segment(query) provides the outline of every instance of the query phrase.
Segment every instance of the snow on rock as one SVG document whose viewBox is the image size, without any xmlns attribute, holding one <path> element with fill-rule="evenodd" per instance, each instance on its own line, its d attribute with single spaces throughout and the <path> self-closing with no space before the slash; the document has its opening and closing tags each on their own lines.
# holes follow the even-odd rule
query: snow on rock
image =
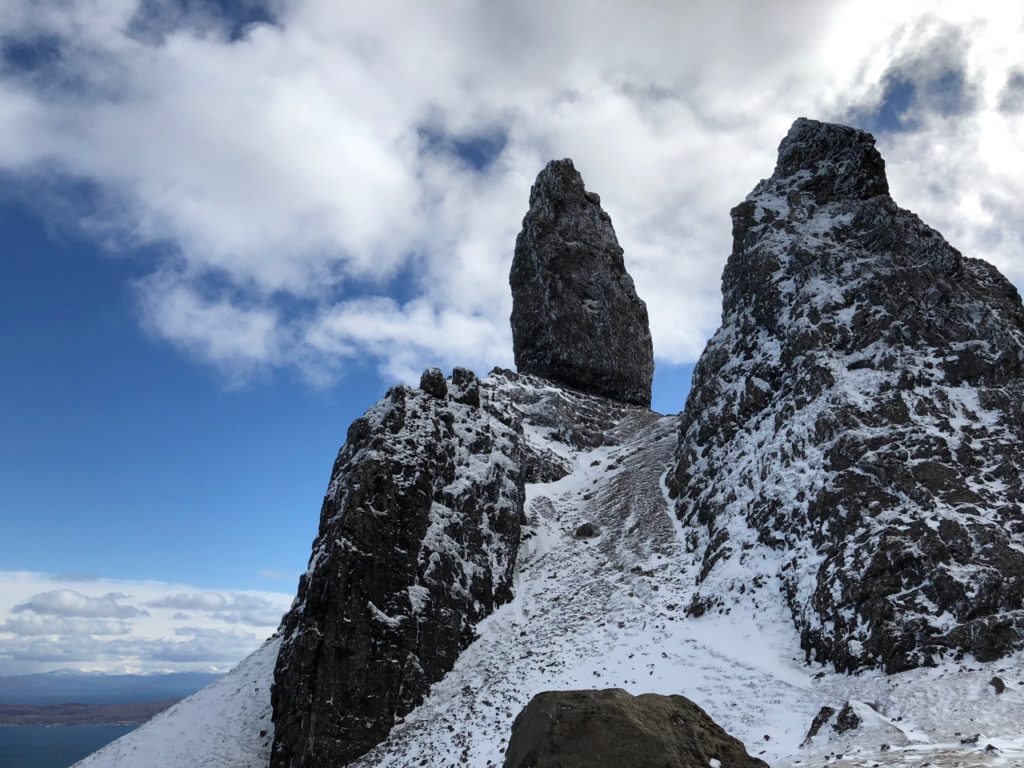
<svg viewBox="0 0 1024 768">
<path fill-rule="evenodd" d="M 963 257 L 889 197 L 882 161 L 869 134 L 801 119 L 782 143 L 777 171 L 733 211 L 735 247 L 725 272 L 723 324 L 701 358 L 682 420 L 622 402 L 573 391 L 536 377 L 498 370 L 482 381 L 465 369 L 426 372 L 421 390 L 398 387 L 353 424 L 333 470 L 309 567 L 281 633 L 224 678 L 81 763 L 96 768 L 253 768 L 346 764 L 360 768 L 494 768 L 501 765 L 516 713 L 542 691 L 600 689 L 687 696 L 773 768 L 1024 765 L 1024 518 L 1024 313 L 1017 292 L 990 265 Z M 824 706 L 832 710 L 811 739 L 807 731 Z M 989 683 L 996 675 L 1007 685 L 1001 694 Z"/>
<path fill-rule="evenodd" d="M 980 663 L 970 658 L 890 675 L 872 669 L 852 677 L 804 660 L 779 577 L 766 577 L 766 588 L 737 591 L 726 608 L 688 616 L 704 554 L 692 548 L 688 530 L 674 515 L 665 482 L 677 439 L 677 419 L 563 390 L 541 380 L 499 370 L 479 383 L 482 406 L 513 427 L 536 462 L 555 462 L 525 486 L 525 521 L 511 587 L 514 597 L 475 626 L 476 639 L 460 654 L 450 672 L 432 685 L 423 703 L 398 720 L 384 741 L 350 765 L 358 768 L 493 768 L 501 765 L 515 715 L 538 693 L 549 690 L 622 688 L 634 695 L 652 693 L 685 695 L 772 768 L 871 767 L 880 765 L 1011 766 L 1024 763 L 1024 659 L 1019 653 L 998 662 Z M 91 765 L 113 768 L 236 768 L 267 768 L 270 750 L 265 739 L 234 762 L 222 760 L 219 744 L 258 732 L 270 718 L 266 691 L 273 678 L 270 645 L 238 668 L 258 671 L 239 690 L 260 689 L 261 707 L 243 707 L 246 698 L 200 693 L 102 752 Z M 843 734 L 828 731 L 801 748 L 811 722 L 823 705 L 839 710 L 850 701 L 877 709 L 876 717 Z M 574 531 L 586 521 L 600 527 L 599 538 L 577 540 Z M 413 604 L 429 600 L 424 588 L 408 590 Z M 997 674 L 1008 683 L 1001 696 L 988 683 Z M 187 731 L 188 749 L 175 741 Z M 978 732 L 978 743 L 960 744 Z"/>
<path fill-rule="evenodd" d="M 416 707 L 474 637 L 474 625 L 511 597 L 512 572 L 519 544 L 524 497 L 524 465 L 519 434 L 485 409 L 452 397 L 440 369 L 426 370 L 418 390 L 397 386 L 353 424 L 335 463 L 307 573 L 301 578 L 296 602 L 282 624 L 282 646 L 276 667 L 272 701 L 276 729 L 271 765 L 281 768 L 346 764 L 385 738 L 395 721 Z M 473 387 L 464 371 L 452 385 L 453 396 Z"/>
<path fill-rule="evenodd" d="M 75 764 L 77 768 L 202 768 L 264 768 L 268 765 L 273 734 L 270 700 L 270 688 L 281 639 L 275 635 L 223 677 L 90 756 Z"/>
<path fill-rule="evenodd" d="M 723 276 L 723 322 L 699 361 L 682 420 L 676 467 L 668 482 L 691 549 L 701 554 L 700 589 L 688 609 L 692 616 L 728 610 L 739 595 L 768 594 L 782 588 L 808 657 L 849 671 L 878 664 L 891 673 L 933 663 L 948 652 L 994 661 L 1021 646 L 1024 632 L 1024 312 L 1015 288 L 989 264 L 962 256 L 935 232 L 889 198 L 882 160 L 870 135 L 851 128 L 800 119 L 781 143 L 776 171 L 733 210 L 734 247 Z"/>
</svg>

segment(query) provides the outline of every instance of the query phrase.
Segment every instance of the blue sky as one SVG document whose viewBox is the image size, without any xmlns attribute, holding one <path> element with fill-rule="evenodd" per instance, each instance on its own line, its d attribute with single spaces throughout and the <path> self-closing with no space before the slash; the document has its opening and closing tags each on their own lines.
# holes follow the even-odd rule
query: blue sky
<svg viewBox="0 0 1024 768">
<path fill-rule="evenodd" d="M 219 663 L 259 640 L 305 567 L 331 465 L 348 424 L 395 382 L 414 383 L 425 365 L 467 365 L 480 373 L 512 362 L 507 272 L 534 174 L 551 158 L 570 156 L 612 216 L 631 273 L 650 310 L 656 357 L 654 408 L 668 413 L 683 407 L 693 363 L 720 319 L 719 275 L 730 250 L 729 209 L 772 169 L 777 144 L 797 115 L 845 121 L 876 132 L 896 202 L 917 212 L 964 252 L 991 260 L 1020 286 L 1024 277 L 1024 140 L 1024 13 L 1015 7 L 983 12 L 945 3 L 790 3 L 787 12 L 727 4 L 568 4 L 555 16 L 541 3 L 382 3 L 345 15 L 330 0 L 110 0 L 41 6 L 28 0 L 8 0 L 0 10 L 0 217 L 5 278 L 0 284 L 0 529 L 0 642 L 24 650 L 0 656 L 0 671 L 66 665 L 109 667 L 123 648 L 130 666 Z M 66 622 L 124 622 L 92 629 L 120 631 L 75 647 Z M 241 604 L 262 606 L 257 620 L 232 625 Z M 41 636 L 62 655 L 37 653 Z"/>
<path fill-rule="evenodd" d="M 151 338 L 141 329 L 132 299 L 132 281 L 146 273 L 145 254 L 103 254 L 94 245 L 55 230 L 25 206 L 10 204 L 0 208 L 0 222 L 8 249 L 7 278 L 0 287 L 0 354 L 10 375 L 0 378 L 0 459 L 5 531 L 4 569 L 175 581 L 253 589 L 286 588 L 305 566 L 329 472 L 349 422 L 380 397 L 389 385 L 369 360 L 329 388 L 314 388 L 289 372 L 273 373 L 238 386 L 227 386 L 222 378 L 165 343 Z M 688 389 L 689 366 L 667 366 L 657 376 L 660 406 L 678 411 Z"/>
</svg>

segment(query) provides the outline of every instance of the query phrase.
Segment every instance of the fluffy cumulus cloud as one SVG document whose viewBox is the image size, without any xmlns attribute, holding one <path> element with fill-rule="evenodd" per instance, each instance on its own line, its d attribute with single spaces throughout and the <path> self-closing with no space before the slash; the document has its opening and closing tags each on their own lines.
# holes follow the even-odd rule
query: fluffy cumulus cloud
<svg viewBox="0 0 1024 768">
<path fill-rule="evenodd" d="M 146 671 L 226 668 L 256 648 L 276 628 L 292 597 L 283 593 L 197 589 L 186 585 L 141 581 L 137 582 L 102 579 L 77 579 L 34 573 L 0 571 L 0 674 L 13 674 L 67 667 L 108 671 Z"/>
<path fill-rule="evenodd" d="M 153 272 L 136 286 L 142 323 L 153 333 L 238 382 L 275 368 L 296 368 L 315 384 L 331 383 L 355 360 L 374 359 L 387 376 L 410 380 L 426 363 L 490 365 L 510 362 L 508 266 L 531 181 L 548 158 L 570 156 L 612 215 L 640 294 L 648 301 L 659 361 L 694 361 L 719 320 L 719 276 L 730 247 L 729 210 L 773 167 L 775 147 L 796 115 L 851 121 L 876 130 L 897 201 L 919 213 L 966 253 L 991 260 L 1019 282 L 1024 278 L 1019 200 L 1024 192 L 1024 54 L 1019 53 L 1024 11 L 1018 3 L 900 2 L 679 3 L 541 2 L 376 2 L 352 12 L 329 0 L 232 3 L 230 16 L 217 4 L 164 0 L 66 0 L 58 4 L 6 0 L 0 10 L 3 62 L 0 77 L 0 170 L 9 189 L 20 190 L 113 249 L 145 248 Z"/>
<path fill-rule="evenodd" d="M 263 595 L 248 593 L 207 592 L 179 593 L 163 597 L 146 604 L 153 608 L 166 608 L 175 610 L 175 615 L 186 619 L 194 612 L 207 615 L 232 624 L 241 624 L 254 627 L 263 627 L 276 625 L 281 617 L 281 600 L 277 597 L 270 599 Z"/>
<path fill-rule="evenodd" d="M 110 593 L 97 597 L 91 597 L 71 589 L 57 589 L 33 595 L 29 600 L 16 605 L 11 609 L 12 613 L 30 612 L 36 614 L 69 617 L 110 618 L 127 618 L 146 615 L 144 610 L 122 603 L 128 596 L 122 593 Z"/>
</svg>

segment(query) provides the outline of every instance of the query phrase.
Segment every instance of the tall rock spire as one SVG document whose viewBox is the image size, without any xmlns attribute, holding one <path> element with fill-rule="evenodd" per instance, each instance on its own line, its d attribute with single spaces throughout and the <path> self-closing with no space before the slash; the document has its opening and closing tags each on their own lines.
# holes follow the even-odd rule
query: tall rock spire
<svg viewBox="0 0 1024 768">
<path fill-rule="evenodd" d="M 734 244 L 723 277 L 723 322 L 696 367 L 681 426 L 677 466 L 668 484 L 704 563 L 691 613 L 728 609 L 730 602 L 749 601 L 756 611 L 761 589 L 782 589 L 808 656 L 846 670 L 878 665 L 892 672 L 930 663 L 945 653 L 972 653 L 979 661 L 999 658 L 1024 643 L 1024 309 L 1017 291 L 993 266 L 962 255 L 912 213 L 893 203 L 873 136 L 849 127 L 799 119 L 781 143 L 775 171 L 732 211 Z"/>
<path fill-rule="evenodd" d="M 513 299 L 511 321 L 516 365 L 520 372 L 537 375 L 585 392 L 649 407 L 654 363 L 646 305 L 637 295 L 608 214 L 602 209 L 598 195 L 585 189 L 582 178 L 570 159 L 550 162 L 537 177 L 530 194 L 530 207 L 517 240 L 510 277 Z"/>
</svg>

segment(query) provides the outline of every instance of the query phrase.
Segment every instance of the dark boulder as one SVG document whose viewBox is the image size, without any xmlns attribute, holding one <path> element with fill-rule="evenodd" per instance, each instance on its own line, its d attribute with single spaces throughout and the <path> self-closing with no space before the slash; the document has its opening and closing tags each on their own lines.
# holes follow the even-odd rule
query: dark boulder
<svg viewBox="0 0 1024 768">
<path fill-rule="evenodd" d="M 717 763 L 722 768 L 768 768 L 766 763 L 748 755 L 742 743 L 728 734 L 699 707 L 685 697 L 644 694 L 635 697 L 622 689 L 546 692 L 536 695 L 515 719 L 503 768 L 688 768 L 706 768 Z"/>
<path fill-rule="evenodd" d="M 836 713 L 836 709 L 830 706 L 824 705 L 819 710 L 810 725 L 804 740 L 800 746 L 807 747 L 822 729 L 833 717 Z"/>
<path fill-rule="evenodd" d="M 943 653 L 970 653 L 985 662 L 1021 648 L 1024 636 L 1024 311 L 1017 290 L 991 265 L 964 256 L 889 196 L 883 163 L 870 133 L 800 118 L 781 143 L 775 172 L 733 210 L 733 249 L 723 273 L 723 320 L 698 363 L 680 426 L 677 466 L 667 481 L 682 521 L 702 530 L 703 565 L 695 604 L 719 607 L 743 592 L 730 575 L 766 565 L 762 584 L 780 583 L 809 658 L 849 671 L 872 665 L 893 672 L 934 663 Z"/>
<path fill-rule="evenodd" d="M 840 734 L 859 728 L 862 721 L 860 716 L 856 712 L 850 702 L 846 702 L 839 712 L 833 725 L 833 729 L 836 733 Z"/>
<path fill-rule="evenodd" d="M 604 396 L 628 403 L 650 406 L 654 364 L 647 310 L 625 268 L 623 256 L 608 214 L 602 209 L 598 195 L 587 191 L 571 160 L 551 161 L 538 176 L 530 192 L 530 207 L 517 240 L 510 278 L 513 300 L 511 319 L 516 366 L 520 372 L 536 375 L 588 393 Z"/>
<path fill-rule="evenodd" d="M 576 528 L 574 535 L 576 539 L 586 539 L 595 538 L 600 535 L 600 527 L 591 522 L 585 522 Z"/>
</svg>

